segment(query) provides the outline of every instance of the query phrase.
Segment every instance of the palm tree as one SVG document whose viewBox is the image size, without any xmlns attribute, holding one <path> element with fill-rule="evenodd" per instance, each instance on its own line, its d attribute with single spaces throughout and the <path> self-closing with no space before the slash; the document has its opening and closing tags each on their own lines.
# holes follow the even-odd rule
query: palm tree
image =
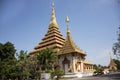
<svg viewBox="0 0 120 80">
<path fill-rule="evenodd" d="M 55 61 L 57 57 L 56 54 L 51 50 L 53 49 L 48 48 L 44 50 L 43 50 L 38 53 L 37 58 L 39 61 L 39 63 L 42 71 L 43 70 L 44 71 L 45 70 L 46 71 L 52 69 L 53 66 L 52 66 Z"/>
</svg>

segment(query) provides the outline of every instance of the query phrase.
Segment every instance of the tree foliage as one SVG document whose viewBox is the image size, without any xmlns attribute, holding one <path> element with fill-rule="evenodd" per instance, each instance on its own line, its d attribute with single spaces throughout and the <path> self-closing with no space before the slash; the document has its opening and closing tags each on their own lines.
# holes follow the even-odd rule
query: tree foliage
<svg viewBox="0 0 120 80">
<path fill-rule="evenodd" d="M 16 54 L 18 60 L 17 61 L 16 67 L 17 67 L 18 72 L 18 76 L 23 79 L 24 78 L 31 75 L 30 72 L 30 65 L 31 65 L 28 59 L 29 55 L 28 57 L 27 51 L 21 50 L 20 52 Z"/>
<path fill-rule="evenodd" d="M 28 51 L 21 50 L 20 52 L 16 53 L 16 50 L 14 46 L 11 42 L 6 42 L 5 44 L 1 43 L 0 44 L 0 80 L 10 80 L 8 79 L 15 80 L 22 80 L 26 79 L 29 80 L 29 78 L 34 78 L 34 80 L 36 76 L 38 80 L 39 73 L 40 69 L 45 71 L 48 72 L 55 73 L 54 70 L 55 64 L 57 56 L 56 55 L 52 50 L 52 49 L 47 48 L 47 49 L 40 51 L 38 54 L 30 55 L 26 52 Z M 55 74 L 63 75 L 60 73 L 63 73 L 62 70 L 56 70 L 59 71 Z"/>
<path fill-rule="evenodd" d="M 118 32 L 118 37 L 117 42 L 113 44 L 113 50 L 114 56 L 115 54 L 117 58 L 120 59 L 120 26 Z"/>
<path fill-rule="evenodd" d="M 24 79 L 23 78 L 24 75 L 25 77 L 30 75 L 30 71 L 33 70 L 28 67 L 31 65 L 28 59 L 28 55 L 27 52 L 26 52 L 22 50 L 18 53 L 17 52 L 17 56 L 16 54 L 16 50 L 14 46 L 11 42 L 7 42 L 4 44 L 0 43 L 0 80 L 3 79 L 1 80 L 6 80 L 10 79 L 15 80 L 17 78 L 20 80 Z M 17 57 L 17 60 L 15 56 L 15 54 Z"/>
<path fill-rule="evenodd" d="M 103 66 L 99 64 L 99 65 L 94 64 L 93 67 L 94 71 L 95 69 L 94 73 L 101 74 L 103 74 Z"/>
<path fill-rule="evenodd" d="M 16 50 L 13 44 L 9 42 L 7 42 L 4 44 L 0 43 L 0 77 L 2 80 L 12 78 L 16 76 L 13 74 L 16 74 L 15 66 L 13 65 L 15 65 L 17 61 L 15 57 Z"/>
<path fill-rule="evenodd" d="M 120 72 L 120 61 L 115 59 L 112 60 L 117 64 L 117 70 L 119 70 Z"/>
<path fill-rule="evenodd" d="M 54 63 L 57 57 L 55 53 L 51 50 L 53 49 L 46 48 L 48 49 L 43 50 L 38 53 L 37 58 L 41 67 L 41 70 L 47 70 L 52 69 L 53 65 L 52 67 L 52 63 Z"/>
<path fill-rule="evenodd" d="M 7 42 L 4 44 L 0 43 L 0 60 L 3 61 L 8 61 L 10 59 L 15 59 L 15 56 L 16 50 L 13 44 L 9 42 Z"/>
<path fill-rule="evenodd" d="M 55 71 L 55 75 L 57 76 L 57 80 L 59 80 L 59 78 L 65 74 L 64 70 L 59 67 L 57 67 Z"/>
</svg>

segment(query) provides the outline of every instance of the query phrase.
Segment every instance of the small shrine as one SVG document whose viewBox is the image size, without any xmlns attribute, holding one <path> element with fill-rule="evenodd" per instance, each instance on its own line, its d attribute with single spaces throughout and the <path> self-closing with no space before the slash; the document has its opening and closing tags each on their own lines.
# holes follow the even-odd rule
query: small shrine
<svg viewBox="0 0 120 80">
<path fill-rule="evenodd" d="M 110 62 L 108 66 L 110 71 L 116 71 L 117 69 L 117 65 L 111 57 L 110 58 Z"/>
</svg>

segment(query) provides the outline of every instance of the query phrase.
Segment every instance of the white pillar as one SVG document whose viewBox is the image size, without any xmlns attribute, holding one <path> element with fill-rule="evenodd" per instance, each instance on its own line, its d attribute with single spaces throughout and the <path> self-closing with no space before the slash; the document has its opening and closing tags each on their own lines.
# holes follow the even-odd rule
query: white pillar
<svg viewBox="0 0 120 80">
<path fill-rule="evenodd" d="M 73 72 L 77 72 L 76 71 L 75 67 L 76 69 L 75 63 L 75 57 L 73 57 L 73 66 L 72 64 L 73 68 Z"/>
<path fill-rule="evenodd" d="M 83 62 L 81 60 L 81 72 L 83 72 Z"/>
</svg>

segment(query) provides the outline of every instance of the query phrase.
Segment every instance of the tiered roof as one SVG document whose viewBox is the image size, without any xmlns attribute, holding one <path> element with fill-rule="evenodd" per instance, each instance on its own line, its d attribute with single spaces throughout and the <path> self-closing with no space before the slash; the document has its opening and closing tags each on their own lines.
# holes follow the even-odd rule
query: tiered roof
<svg viewBox="0 0 120 80">
<path fill-rule="evenodd" d="M 78 48 L 76 44 L 74 43 L 70 34 L 70 30 L 71 29 L 67 28 L 67 35 L 64 46 L 62 48 L 59 53 L 59 55 L 63 54 L 72 53 L 76 53 L 74 52 L 82 54 L 85 56 L 87 54 L 85 52 Z"/>
<path fill-rule="evenodd" d="M 46 34 L 40 43 L 36 46 L 35 47 L 33 51 L 29 53 L 32 54 L 36 53 L 44 49 L 48 48 L 52 48 L 54 52 L 57 52 L 58 53 L 61 48 L 64 44 L 65 42 L 65 38 L 64 40 L 63 36 L 60 31 L 56 20 L 54 7 L 54 3 L 52 3 L 52 12 L 51 19 L 48 30 Z"/>
<path fill-rule="evenodd" d="M 56 52 L 58 55 L 70 53 L 78 53 L 83 55 L 86 56 L 86 53 L 77 47 L 78 46 L 74 43 L 70 34 L 70 30 L 71 29 L 67 28 L 67 34 L 66 41 L 63 37 L 63 36 L 60 31 L 56 20 L 54 7 L 54 3 L 52 3 L 52 13 L 50 23 L 48 29 L 48 30 L 41 42 L 36 46 L 35 46 L 34 50 L 29 53 L 31 54 L 38 53 L 40 51 L 47 48 L 52 48 L 54 52 Z M 68 16 L 66 19 L 67 24 L 69 21 Z"/>
</svg>

